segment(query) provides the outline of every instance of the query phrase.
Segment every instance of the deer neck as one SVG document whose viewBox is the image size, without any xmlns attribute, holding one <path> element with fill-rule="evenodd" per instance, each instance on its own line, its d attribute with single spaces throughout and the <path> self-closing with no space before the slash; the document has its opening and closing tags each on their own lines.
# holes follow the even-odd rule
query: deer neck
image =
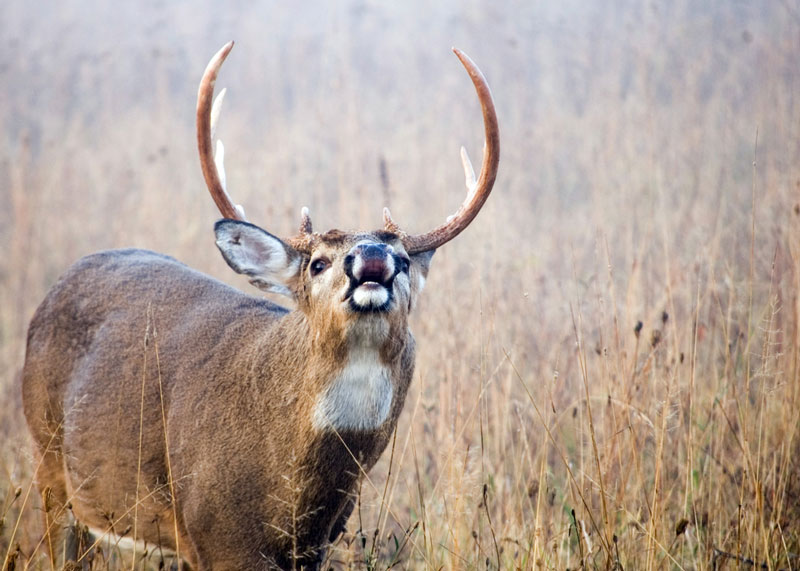
<svg viewBox="0 0 800 571">
<path fill-rule="evenodd" d="M 334 430 L 338 432 L 367 432 L 380 429 L 391 417 L 402 378 L 400 360 L 408 335 L 405 324 L 396 324 L 378 315 L 362 317 L 337 331 L 327 330 L 328 335 L 334 334 L 332 339 L 317 339 L 312 350 L 312 361 L 320 358 L 334 365 L 319 383 L 312 411 L 312 424 L 315 430 L 321 432 Z"/>
</svg>

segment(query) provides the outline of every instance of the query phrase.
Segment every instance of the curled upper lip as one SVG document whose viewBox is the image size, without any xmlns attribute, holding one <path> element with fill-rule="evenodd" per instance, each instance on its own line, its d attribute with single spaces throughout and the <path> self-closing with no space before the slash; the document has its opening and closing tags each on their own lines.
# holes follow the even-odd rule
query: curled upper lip
<svg viewBox="0 0 800 571">
<path fill-rule="evenodd" d="M 376 282 L 386 287 L 391 279 L 391 270 L 387 263 L 385 258 L 362 258 L 358 270 L 353 272 L 353 278 L 360 284 L 368 282 Z"/>
<path fill-rule="evenodd" d="M 390 295 L 394 278 L 396 273 L 392 258 L 382 251 L 375 253 L 376 245 L 370 249 L 365 246 L 363 252 L 359 251 L 354 255 L 349 256 L 345 261 L 345 272 L 349 279 L 349 285 L 341 301 L 346 302 L 352 298 L 356 289 L 361 286 L 368 284 L 370 288 L 380 286 L 386 289 Z"/>
</svg>

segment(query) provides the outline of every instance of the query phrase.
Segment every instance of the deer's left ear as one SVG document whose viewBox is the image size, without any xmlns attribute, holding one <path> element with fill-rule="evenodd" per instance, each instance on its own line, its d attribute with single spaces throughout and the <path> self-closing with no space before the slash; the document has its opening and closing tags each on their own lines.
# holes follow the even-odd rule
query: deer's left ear
<svg viewBox="0 0 800 571">
<path fill-rule="evenodd" d="M 424 277 L 427 277 L 431 262 L 433 256 L 436 250 L 434 249 L 429 250 L 409 255 L 412 261 L 412 262 L 418 266 Z"/>
<path fill-rule="evenodd" d="M 250 277 L 250 283 L 262 290 L 294 297 L 294 287 L 299 277 L 302 257 L 300 253 L 277 237 L 250 223 L 227 219 L 222 219 L 215 224 L 216 244 L 227 264 L 236 272 Z"/>
<path fill-rule="evenodd" d="M 428 250 L 410 255 L 410 258 L 412 262 L 410 276 L 412 290 L 415 294 L 411 297 L 415 297 L 421 293 L 424 287 L 426 281 L 432 258 L 436 250 Z"/>
</svg>

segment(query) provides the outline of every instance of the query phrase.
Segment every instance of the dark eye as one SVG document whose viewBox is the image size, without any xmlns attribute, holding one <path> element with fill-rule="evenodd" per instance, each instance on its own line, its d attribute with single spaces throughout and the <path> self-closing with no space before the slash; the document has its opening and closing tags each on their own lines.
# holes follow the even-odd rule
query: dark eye
<svg viewBox="0 0 800 571">
<path fill-rule="evenodd" d="M 396 259 L 398 272 L 407 273 L 409 269 L 410 264 L 410 260 L 405 257 L 399 257 L 399 255 Z"/>
<path fill-rule="evenodd" d="M 312 277 L 319 274 L 329 267 L 330 263 L 327 259 L 323 258 L 318 258 L 310 263 L 310 272 Z"/>
</svg>

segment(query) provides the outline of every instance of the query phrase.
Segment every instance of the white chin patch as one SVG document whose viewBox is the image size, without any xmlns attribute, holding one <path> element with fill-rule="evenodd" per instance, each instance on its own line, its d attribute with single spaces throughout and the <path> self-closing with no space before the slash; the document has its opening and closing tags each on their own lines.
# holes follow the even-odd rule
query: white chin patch
<svg viewBox="0 0 800 571">
<path fill-rule="evenodd" d="M 357 287 L 352 294 L 352 299 L 355 305 L 364 308 L 378 308 L 384 306 L 389 299 L 389 291 L 383 286 L 374 282 L 367 282 Z"/>
</svg>

